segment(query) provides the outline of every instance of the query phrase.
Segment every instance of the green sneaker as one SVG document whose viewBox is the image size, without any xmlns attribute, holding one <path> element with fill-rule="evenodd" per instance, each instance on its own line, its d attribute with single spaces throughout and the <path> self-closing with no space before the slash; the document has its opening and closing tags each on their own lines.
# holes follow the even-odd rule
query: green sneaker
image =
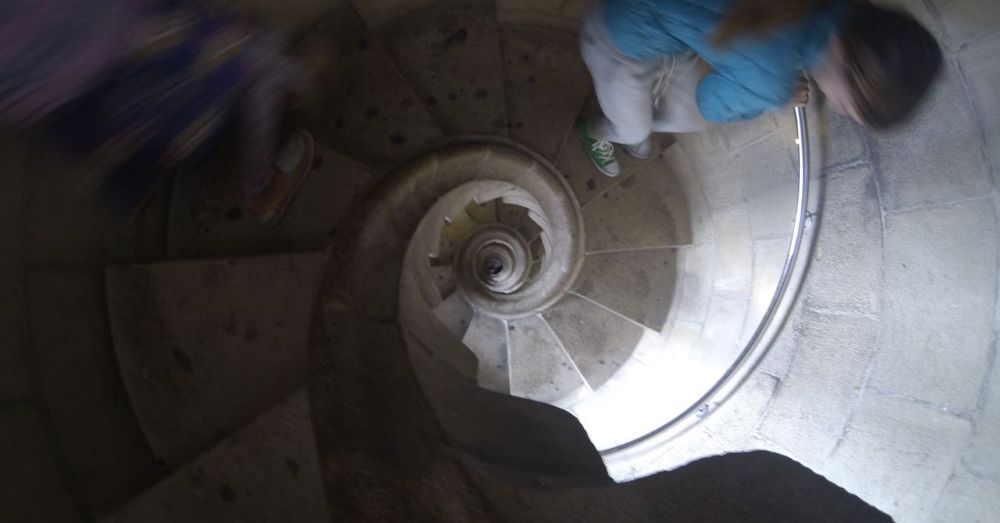
<svg viewBox="0 0 1000 523">
<path fill-rule="evenodd" d="M 614 154 L 614 146 L 609 142 L 595 138 L 590 133 L 588 128 L 586 119 L 582 118 L 577 122 L 576 128 L 577 134 L 582 142 L 592 162 L 600 172 L 609 177 L 615 177 L 619 175 L 621 171 L 621 167 Z"/>
</svg>

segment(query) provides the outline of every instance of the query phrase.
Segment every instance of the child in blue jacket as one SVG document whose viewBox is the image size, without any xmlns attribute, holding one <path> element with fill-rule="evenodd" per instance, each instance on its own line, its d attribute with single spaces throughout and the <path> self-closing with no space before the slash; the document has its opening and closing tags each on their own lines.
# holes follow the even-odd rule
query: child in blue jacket
<svg viewBox="0 0 1000 523">
<path fill-rule="evenodd" d="M 576 128 L 596 167 L 608 177 L 620 174 L 612 143 L 623 144 L 627 153 L 642 158 L 650 156 L 650 132 L 691 132 L 703 129 L 707 122 L 729 122 L 750 119 L 768 111 L 807 101 L 807 86 L 803 71 L 807 71 L 833 108 L 872 128 L 886 128 L 905 119 L 928 89 L 941 66 L 941 52 L 932 35 L 909 14 L 859 1 L 827 0 L 797 21 L 763 32 L 746 33 L 720 44 L 718 30 L 739 3 L 757 0 L 600 0 L 585 14 L 581 35 L 581 54 L 591 73 L 603 115 L 590 121 L 581 120 Z"/>
</svg>

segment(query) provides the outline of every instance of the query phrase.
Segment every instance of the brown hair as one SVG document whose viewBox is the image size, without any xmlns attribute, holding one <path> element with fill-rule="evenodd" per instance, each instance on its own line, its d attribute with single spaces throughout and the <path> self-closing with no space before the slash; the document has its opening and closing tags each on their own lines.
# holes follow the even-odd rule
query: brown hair
<svg viewBox="0 0 1000 523">
<path fill-rule="evenodd" d="M 827 7 L 837 0 L 736 0 L 731 10 L 716 28 L 713 38 L 715 45 L 724 46 L 738 37 L 760 38 L 782 27 L 809 17 Z"/>
<path fill-rule="evenodd" d="M 859 116 L 867 126 L 878 129 L 888 128 L 905 120 L 924 97 L 940 72 L 943 59 L 939 45 L 929 31 L 911 15 L 899 10 L 880 7 L 867 3 L 855 5 L 841 29 L 839 37 L 843 50 L 847 81 L 851 88 L 853 100 Z"/>
</svg>

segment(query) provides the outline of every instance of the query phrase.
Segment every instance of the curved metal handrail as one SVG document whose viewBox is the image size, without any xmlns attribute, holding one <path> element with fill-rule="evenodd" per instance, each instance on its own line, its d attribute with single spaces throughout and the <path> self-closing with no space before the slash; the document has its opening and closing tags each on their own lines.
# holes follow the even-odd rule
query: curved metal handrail
<svg viewBox="0 0 1000 523">
<path fill-rule="evenodd" d="M 798 106 L 795 111 L 798 151 L 798 178 L 797 211 L 795 216 L 791 238 L 782 271 L 776 289 L 761 321 L 736 360 L 710 389 L 687 409 L 664 424 L 650 432 L 627 442 L 599 451 L 600 455 L 605 456 L 630 449 L 659 435 L 700 410 L 738 375 L 741 369 L 755 351 L 775 317 L 789 285 L 799 253 L 807 214 L 807 202 L 809 187 L 809 153 L 807 120 L 804 107 Z"/>
</svg>

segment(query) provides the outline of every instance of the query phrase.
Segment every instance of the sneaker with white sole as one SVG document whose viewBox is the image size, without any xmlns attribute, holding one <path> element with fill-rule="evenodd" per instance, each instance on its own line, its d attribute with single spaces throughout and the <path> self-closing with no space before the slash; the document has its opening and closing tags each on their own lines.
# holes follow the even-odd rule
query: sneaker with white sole
<svg viewBox="0 0 1000 523">
<path fill-rule="evenodd" d="M 630 145 L 625 145 L 624 148 L 625 152 L 637 159 L 641 160 L 645 160 L 651 157 L 652 151 L 651 139 L 647 137 L 648 138 L 638 144 Z"/>
<path fill-rule="evenodd" d="M 585 119 L 580 119 L 577 124 L 576 129 L 577 133 L 585 148 L 592 162 L 599 171 L 603 174 L 610 177 L 615 177 L 619 175 L 621 171 L 621 167 L 614 154 L 614 146 L 609 142 L 595 138 L 590 133 Z"/>
</svg>

